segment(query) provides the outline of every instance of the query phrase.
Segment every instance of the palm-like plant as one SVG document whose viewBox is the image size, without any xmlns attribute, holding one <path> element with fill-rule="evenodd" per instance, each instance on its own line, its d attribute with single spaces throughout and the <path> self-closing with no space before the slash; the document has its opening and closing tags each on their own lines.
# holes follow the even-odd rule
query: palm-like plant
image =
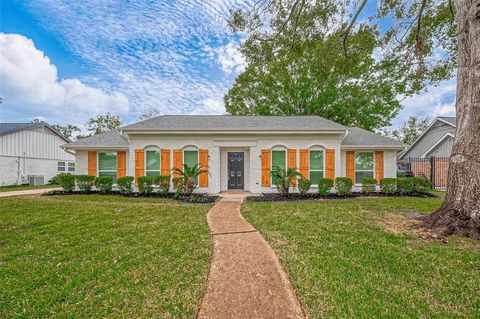
<svg viewBox="0 0 480 319">
<path fill-rule="evenodd" d="M 290 187 L 293 180 L 298 177 L 302 177 L 302 175 L 294 168 L 289 168 L 286 170 L 280 167 L 276 166 L 272 170 L 271 174 L 277 188 L 280 193 L 285 196 L 289 194 Z"/>
<path fill-rule="evenodd" d="M 185 194 L 188 195 L 192 194 L 195 187 L 195 180 L 199 175 L 204 173 L 208 174 L 208 168 L 204 166 L 201 167 L 198 163 L 192 166 L 188 166 L 187 164 L 184 164 L 182 169 L 178 168 L 174 168 L 173 167 L 172 172 L 180 175 L 183 179 L 183 180 L 185 187 Z"/>
</svg>

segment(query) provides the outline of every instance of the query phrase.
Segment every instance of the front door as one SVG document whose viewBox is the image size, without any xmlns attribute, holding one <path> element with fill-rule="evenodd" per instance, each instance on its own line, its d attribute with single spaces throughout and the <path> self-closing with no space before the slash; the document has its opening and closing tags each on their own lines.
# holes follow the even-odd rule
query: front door
<svg viewBox="0 0 480 319">
<path fill-rule="evenodd" d="M 244 152 L 228 152 L 228 189 L 244 189 Z"/>
</svg>

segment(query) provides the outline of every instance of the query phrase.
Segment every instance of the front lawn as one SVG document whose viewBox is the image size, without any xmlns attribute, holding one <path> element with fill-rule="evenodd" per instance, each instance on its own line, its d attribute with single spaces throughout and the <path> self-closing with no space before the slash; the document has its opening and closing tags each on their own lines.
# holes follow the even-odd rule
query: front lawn
<svg viewBox="0 0 480 319">
<path fill-rule="evenodd" d="M 207 275 L 210 255 L 210 237 L 205 215 L 211 205 L 185 204 L 167 200 L 91 195 L 50 196 L 34 196 L 2 198 L 0 204 L 0 317 L 89 318 L 115 317 L 132 318 L 191 318 L 195 316 Z"/>
<path fill-rule="evenodd" d="M 298 294 L 311 318 L 480 318 L 480 245 L 470 240 L 450 237 L 446 242 L 430 239 L 422 239 L 422 234 L 406 231 L 401 227 L 411 221 L 406 215 L 430 213 L 440 206 L 442 198 L 357 198 L 357 199 L 265 203 L 245 203 L 242 213 L 265 237 L 276 251 L 291 277 Z"/>
<path fill-rule="evenodd" d="M 56 188 L 61 187 L 58 185 L 53 185 L 49 184 L 47 185 L 34 186 L 26 185 L 16 185 L 0 186 L 0 192 L 20 191 L 25 190 L 43 189 Z"/>
</svg>

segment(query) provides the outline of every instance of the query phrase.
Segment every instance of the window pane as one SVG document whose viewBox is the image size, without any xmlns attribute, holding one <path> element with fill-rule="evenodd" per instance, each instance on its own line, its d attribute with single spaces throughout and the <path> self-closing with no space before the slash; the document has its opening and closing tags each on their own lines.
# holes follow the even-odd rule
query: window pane
<svg viewBox="0 0 480 319">
<path fill-rule="evenodd" d="M 75 163 L 68 163 L 68 171 L 72 172 L 75 171 Z"/>
<path fill-rule="evenodd" d="M 355 183 L 359 184 L 362 183 L 362 182 L 365 177 L 369 178 L 373 178 L 374 176 L 373 171 L 361 172 L 357 171 L 355 174 Z"/>
<path fill-rule="evenodd" d="M 99 176 L 109 176 L 113 178 L 113 182 L 115 183 L 116 181 L 117 173 L 115 172 L 111 172 L 99 171 Z"/>
<path fill-rule="evenodd" d="M 310 169 L 313 170 L 323 170 L 324 162 L 323 155 L 323 151 L 310 151 Z"/>
<path fill-rule="evenodd" d="M 159 151 L 153 150 L 146 152 L 146 170 L 160 170 L 160 155 Z"/>
<path fill-rule="evenodd" d="M 286 165 L 286 152 L 284 151 L 272 151 L 272 171 L 276 166 L 284 169 L 285 169 Z"/>
<path fill-rule="evenodd" d="M 190 167 L 194 166 L 194 165 L 198 164 L 198 152 L 196 151 L 185 151 L 184 154 L 184 164 L 185 164 Z"/>
<path fill-rule="evenodd" d="M 311 181 L 313 185 L 318 185 L 318 182 L 320 178 L 323 178 L 323 171 L 310 171 L 310 181 Z"/>
<path fill-rule="evenodd" d="M 65 171 L 65 162 L 58 162 L 58 171 L 63 171 L 61 172 Z"/>
<path fill-rule="evenodd" d="M 102 152 L 100 153 L 99 154 L 99 171 L 108 170 L 116 171 L 116 162 L 117 164 L 116 157 L 116 152 Z"/>
<path fill-rule="evenodd" d="M 374 166 L 374 160 L 373 153 L 371 152 L 364 152 L 360 153 L 356 153 L 355 165 L 355 169 L 358 170 L 373 170 Z"/>
<path fill-rule="evenodd" d="M 146 171 L 146 176 L 160 176 L 160 171 Z"/>
</svg>

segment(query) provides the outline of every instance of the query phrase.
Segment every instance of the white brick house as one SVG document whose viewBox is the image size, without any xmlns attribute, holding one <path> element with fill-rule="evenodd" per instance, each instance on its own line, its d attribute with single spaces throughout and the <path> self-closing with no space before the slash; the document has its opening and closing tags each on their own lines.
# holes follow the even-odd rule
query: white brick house
<svg viewBox="0 0 480 319">
<path fill-rule="evenodd" d="M 198 192 L 215 194 L 230 189 L 242 189 L 254 193 L 275 192 L 276 188 L 271 183 L 270 171 L 273 166 L 295 167 L 307 178 L 311 178 L 313 184 L 321 177 L 335 178 L 341 176 L 348 176 L 358 184 L 364 176 L 379 178 L 396 176 L 396 154 L 403 149 L 404 145 L 392 139 L 357 128 L 349 128 L 317 116 L 161 116 L 130 125 L 92 137 L 67 144 L 65 148 L 76 152 L 76 174 L 121 176 L 168 175 L 172 167 L 179 167 L 183 164 L 199 163 L 208 166 L 209 174 L 199 178 Z"/>
</svg>

